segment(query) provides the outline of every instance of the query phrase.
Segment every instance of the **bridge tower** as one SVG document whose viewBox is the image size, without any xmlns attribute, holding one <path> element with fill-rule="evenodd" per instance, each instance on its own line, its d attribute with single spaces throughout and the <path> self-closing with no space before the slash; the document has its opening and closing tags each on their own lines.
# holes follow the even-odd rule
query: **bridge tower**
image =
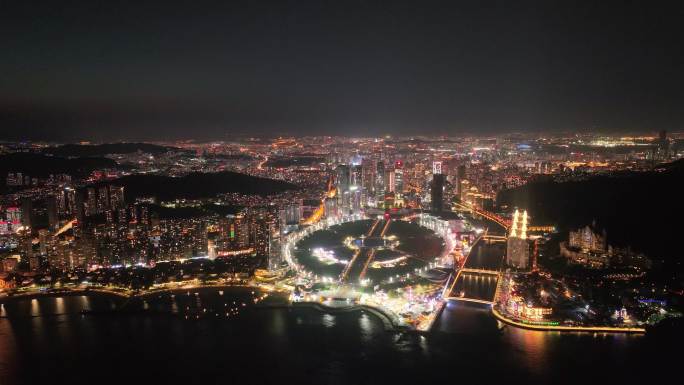
<svg viewBox="0 0 684 385">
<path fill-rule="evenodd" d="M 506 260 L 508 265 L 520 269 L 528 269 L 530 256 L 529 244 L 527 239 L 528 215 L 526 210 L 522 211 L 516 209 L 514 213 L 510 232 L 507 241 L 507 245 Z"/>
</svg>

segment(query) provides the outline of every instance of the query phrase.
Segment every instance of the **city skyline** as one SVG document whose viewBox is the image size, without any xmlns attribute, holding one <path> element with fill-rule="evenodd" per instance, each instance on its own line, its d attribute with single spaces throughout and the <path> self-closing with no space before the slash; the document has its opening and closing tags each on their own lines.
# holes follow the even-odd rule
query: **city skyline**
<svg viewBox="0 0 684 385">
<path fill-rule="evenodd" d="M 58 144 L 0 141 L 0 347 L 0 380 L 15 385 L 21 375 L 36 383 L 67 374 L 72 353 L 46 359 L 50 352 L 88 351 L 75 365 L 85 381 L 131 359 L 110 347 L 108 325 L 115 325 L 124 341 L 115 344 L 138 352 L 138 362 L 147 367 L 168 361 L 189 370 L 181 375 L 146 371 L 142 374 L 167 383 L 188 383 L 187 377 L 222 381 L 224 374 L 206 370 L 207 361 L 218 369 L 246 366 L 245 357 L 277 356 L 289 364 L 274 371 L 246 370 L 229 375 L 256 383 L 279 383 L 282 376 L 325 383 L 332 367 L 341 383 L 358 383 L 364 375 L 379 376 L 377 365 L 390 365 L 394 374 L 438 380 L 451 371 L 432 370 L 433 366 L 491 359 L 491 344 L 502 347 L 493 364 L 502 371 L 493 377 L 505 381 L 512 370 L 547 383 L 564 376 L 560 369 L 538 374 L 550 361 L 566 368 L 567 344 L 577 344 L 590 362 L 572 362 L 573 371 L 594 370 L 614 378 L 622 376 L 620 354 L 634 354 L 634 359 L 664 362 L 659 350 L 681 332 L 682 271 L 676 226 L 662 226 L 680 219 L 683 205 L 675 186 L 684 172 L 684 137 L 661 130 L 657 136 L 544 135 L 403 139 L 330 137 L 236 138 L 224 141 L 167 141 L 160 143 Z M 384 353 L 405 354 L 407 341 L 413 359 L 431 353 L 408 368 L 399 368 Z M 32 343 L 30 363 L 42 369 L 28 373 L 24 364 L 11 361 Z M 282 351 L 307 358 L 305 364 L 283 357 Z M 347 352 L 342 360 L 326 358 L 341 349 Z M 596 365 L 606 355 L 616 366 Z M 34 334 L 47 334 L 47 344 L 34 340 Z M 500 362 L 499 355 L 529 363 Z M 196 336 L 206 329 L 212 341 Z M 318 340 L 336 339 L 330 348 Z M 463 338 L 474 338 L 475 344 L 463 344 Z M 482 352 L 478 341 L 490 341 Z M 637 220 L 630 208 L 640 207 Z M 351 363 L 362 352 L 361 364 Z"/>
<path fill-rule="evenodd" d="M 483 1 L 277 0 L 108 2 L 87 0 L 41 2 L 26 0 L 0 5 L 0 256 L 0 384 L 297 384 L 645 384 L 670 383 L 678 379 L 684 326 L 684 268 L 680 235 L 684 203 L 680 187 L 684 174 L 684 2 L 629 0 L 583 1 Z"/>
</svg>

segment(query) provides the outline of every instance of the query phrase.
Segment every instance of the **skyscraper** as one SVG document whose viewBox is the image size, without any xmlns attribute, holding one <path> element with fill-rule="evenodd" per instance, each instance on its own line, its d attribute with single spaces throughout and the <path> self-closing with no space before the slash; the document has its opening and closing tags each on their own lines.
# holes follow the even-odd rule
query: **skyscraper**
<svg viewBox="0 0 684 385">
<path fill-rule="evenodd" d="M 86 216 L 90 216 L 98 213 L 97 200 L 97 193 L 95 188 L 94 187 L 90 187 L 86 189 L 87 193 L 86 202 L 86 213 L 85 211 Z"/>
<path fill-rule="evenodd" d="M 74 192 L 74 203 L 75 205 L 73 211 L 72 211 L 75 215 L 78 222 L 81 223 L 84 221 L 85 213 L 84 201 L 83 196 L 83 192 L 79 190 Z"/>
<path fill-rule="evenodd" d="M 33 227 L 33 203 L 30 197 L 25 197 L 21 199 L 22 226 Z"/>
<path fill-rule="evenodd" d="M 300 199 L 298 203 L 289 204 L 284 207 L 282 211 L 282 218 L 284 226 L 296 226 L 300 223 L 302 216 L 302 204 Z"/>
<path fill-rule="evenodd" d="M 363 170 L 361 165 L 354 165 L 351 169 L 351 185 L 356 187 L 361 188 L 363 184 Z"/>
<path fill-rule="evenodd" d="M 116 210 L 120 208 L 125 206 L 124 187 L 122 186 L 109 186 L 109 201 L 110 199 L 109 205 L 112 210 Z"/>
<path fill-rule="evenodd" d="M 394 170 L 388 170 L 385 175 L 385 180 L 386 178 L 384 193 L 394 193 L 396 190 L 396 171 Z"/>
<path fill-rule="evenodd" d="M 442 174 L 442 162 L 440 161 L 434 161 L 433 164 L 433 175 L 438 174 Z"/>
<path fill-rule="evenodd" d="M 65 214 L 74 215 L 76 215 L 77 211 L 77 201 L 76 196 L 77 194 L 75 189 L 68 187 L 67 187 L 63 190 L 65 191 L 66 199 L 66 203 Z"/>
<path fill-rule="evenodd" d="M 403 193 L 404 185 L 404 174 L 403 163 L 400 159 L 395 162 L 395 171 L 394 169 L 395 177 L 395 192 L 400 194 Z"/>
<path fill-rule="evenodd" d="M 670 154 L 669 153 L 670 147 L 670 143 L 667 137 L 667 133 L 664 129 L 659 132 L 659 137 L 657 143 L 657 159 L 663 161 L 669 159 Z"/>
<path fill-rule="evenodd" d="M 107 186 L 102 186 L 98 188 L 97 203 L 97 213 L 103 213 L 108 210 L 110 206 L 109 197 L 109 190 Z"/>
<path fill-rule="evenodd" d="M 58 214 L 63 215 L 67 214 L 68 205 L 67 198 L 67 190 L 65 189 L 60 189 L 57 193 L 55 197 L 56 202 L 57 206 L 57 210 Z"/>
<path fill-rule="evenodd" d="M 385 179 L 385 166 L 382 161 L 378 161 L 376 165 L 375 182 L 375 187 L 376 199 L 379 197 L 384 197 L 385 192 L 386 188 Z"/>
<path fill-rule="evenodd" d="M 50 196 L 46 198 L 46 206 L 48 218 L 48 223 L 50 230 L 55 230 L 59 227 L 58 204 L 56 196 Z"/>
<path fill-rule="evenodd" d="M 431 186 L 431 205 L 432 211 L 437 212 L 442 212 L 444 208 L 444 201 L 445 175 L 441 174 L 433 174 L 433 178 Z"/>
<path fill-rule="evenodd" d="M 363 198 L 362 197 L 364 206 L 374 201 L 375 195 L 375 175 L 376 169 L 375 162 L 370 159 L 364 159 L 362 163 L 363 173 L 363 182 L 362 186 Z"/>
<path fill-rule="evenodd" d="M 336 169 L 336 179 L 338 188 L 342 191 L 348 191 L 350 184 L 350 167 L 347 165 L 338 165 Z"/>
<path fill-rule="evenodd" d="M 338 192 L 338 196 L 340 203 L 341 208 L 346 214 L 351 206 L 350 195 L 350 167 L 347 165 L 338 165 L 336 171 L 336 177 Z"/>
</svg>

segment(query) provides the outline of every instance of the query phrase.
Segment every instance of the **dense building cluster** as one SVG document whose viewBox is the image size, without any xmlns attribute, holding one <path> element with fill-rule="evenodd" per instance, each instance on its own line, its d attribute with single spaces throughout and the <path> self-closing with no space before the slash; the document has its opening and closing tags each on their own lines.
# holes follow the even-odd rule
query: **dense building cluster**
<svg viewBox="0 0 684 385">
<path fill-rule="evenodd" d="M 415 210 L 447 213 L 455 202 L 483 212 L 493 211 L 497 194 L 541 177 L 578 181 L 587 175 L 624 170 L 648 169 L 658 162 L 683 157 L 681 140 L 661 133 L 656 137 L 555 136 L 542 138 L 517 136 L 446 138 L 368 138 L 312 137 L 267 139 L 241 138 L 231 142 L 199 143 L 169 143 L 164 146 L 123 144 L 119 152 L 116 145 L 107 145 L 100 164 L 83 163 L 71 169 L 45 171 L 44 165 L 58 159 L 79 160 L 78 154 L 58 155 L 63 148 L 11 142 L 0 146 L 0 156 L 21 155 L 22 162 L 4 162 L 0 177 L 0 257 L 3 274 L 28 276 L 48 271 L 59 272 L 123 265 L 153 265 L 161 261 L 201 257 L 219 258 L 252 257 L 258 266 L 276 268 L 281 263 L 279 242 L 286 234 L 324 218 L 365 212 L 377 214 Z M 298 188 L 267 194 L 245 193 L 233 188 L 202 198 L 181 197 L 170 200 L 134 193 L 121 182 L 126 176 L 161 176 L 177 178 L 198 173 L 207 174 L 227 171 L 288 182 Z M 577 262 L 604 265 L 616 254 L 633 261 L 633 254 L 615 252 L 598 233 L 589 237 L 586 229 L 570 233 L 570 242 L 564 245 L 563 254 Z M 523 269 L 529 268 L 532 245 L 525 232 L 527 213 L 510 209 L 505 220 L 516 223 L 508 239 L 508 265 Z M 100 146 L 81 146 L 89 156 Z"/>
</svg>

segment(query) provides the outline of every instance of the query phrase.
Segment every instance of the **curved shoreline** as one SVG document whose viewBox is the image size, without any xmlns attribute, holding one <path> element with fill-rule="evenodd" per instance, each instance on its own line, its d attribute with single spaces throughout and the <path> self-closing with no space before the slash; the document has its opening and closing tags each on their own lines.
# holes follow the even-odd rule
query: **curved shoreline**
<svg viewBox="0 0 684 385">
<path fill-rule="evenodd" d="M 5 303 L 17 300 L 23 300 L 41 298 L 65 297 L 69 296 L 90 295 L 100 295 L 111 296 L 123 299 L 131 298 L 131 295 L 113 290 L 104 290 L 88 288 L 89 289 L 70 289 L 72 288 L 61 291 L 45 292 L 36 291 L 38 292 L 31 292 L 2 296 L 0 298 L 0 303 Z"/>
<path fill-rule="evenodd" d="M 83 295 L 84 296 L 102 295 L 116 297 L 122 299 L 144 298 L 152 296 L 156 294 L 175 293 L 197 290 L 210 289 L 222 290 L 237 289 L 245 289 L 264 290 L 263 288 L 251 285 L 208 285 L 204 286 L 198 286 L 191 288 L 171 288 L 150 292 L 131 294 L 124 293 L 112 290 L 92 289 L 65 289 L 59 292 L 39 292 L 23 293 L 16 295 L 0 297 L 0 303 L 4 303 L 14 301 L 29 300 L 39 298 L 51 298 Z M 272 305 L 266 305 L 265 308 L 286 308 L 290 309 L 303 308 L 310 308 L 328 314 L 359 312 L 367 311 L 379 319 L 382 323 L 386 331 L 415 331 L 407 326 L 401 325 L 389 314 L 383 310 L 369 305 L 361 305 L 357 304 L 353 305 L 339 307 L 331 306 L 316 302 L 291 302 L 289 303 L 280 305 L 276 304 Z M 276 292 L 282 294 L 286 294 L 283 292 Z"/>
<path fill-rule="evenodd" d="M 29 299 L 45 297 L 53 297 L 98 294 L 109 295 L 125 299 L 150 297 L 157 294 L 172 293 L 195 290 L 206 289 L 215 289 L 220 290 L 224 289 L 237 288 L 251 289 L 265 291 L 266 289 L 257 285 L 241 284 L 234 284 L 228 285 L 225 284 L 221 285 L 199 285 L 191 287 L 177 287 L 141 292 L 132 292 L 127 289 L 111 289 L 95 287 L 81 288 L 64 288 L 57 291 L 36 291 L 20 293 L 10 295 L 0 296 L 0 303 L 16 300 Z M 273 291 L 277 293 L 284 293 L 277 290 Z"/>
<path fill-rule="evenodd" d="M 391 315 L 380 309 L 369 305 L 357 305 L 359 304 L 338 307 L 330 306 L 316 302 L 296 302 L 287 306 L 290 308 L 305 307 L 314 309 L 326 313 L 330 314 L 367 311 L 380 319 L 387 331 L 414 331 L 406 326 L 398 324 Z"/>
<path fill-rule="evenodd" d="M 264 289 L 257 286 L 247 285 L 209 285 L 190 288 L 172 288 L 151 292 L 135 294 L 128 294 L 113 290 L 91 289 L 70 289 L 59 292 L 35 292 L 3 297 L 0 297 L 0 303 L 18 300 L 24 300 L 45 297 L 55 297 L 85 295 L 99 295 L 112 296 L 124 299 L 149 297 L 155 294 L 183 292 L 183 291 L 203 289 L 227 289 L 236 288 L 262 290 Z M 603 326 L 558 326 L 525 324 L 506 317 L 492 306 L 491 313 L 496 319 L 506 324 L 528 330 L 545 331 L 602 333 L 615 333 L 642 334 L 646 333 L 646 328 L 623 328 Z M 383 324 L 387 331 L 414 331 L 410 327 L 398 324 L 394 318 L 382 309 L 368 305 L 354 305 L 338 307 L 330 306 L 316 302 L 298 302 L 281 306 L 290 308 L 303 307 L 309 307 L 330 314 L 360 311 L 367 311 L 376 316 Z M 279 305 L 272 305 L 268 307 L 279 307 Z M 433 322 L 437 320 L 436 316 Z"/>
<path fill-rule="evenodd" d="M 640 334 L 646 333 L 646 329 L 642 328 L 622 328 L 603 326 L 592 327 L 588 326 L 549 326 L 525 324 L 508 318 L 503 315 L 492 306 L 491 311 L 495 318 L 504 323 L 517 327 L 530 330 L 543 331 L 581 332 L 608 333 L 617 333 Z"/>
</svg>

